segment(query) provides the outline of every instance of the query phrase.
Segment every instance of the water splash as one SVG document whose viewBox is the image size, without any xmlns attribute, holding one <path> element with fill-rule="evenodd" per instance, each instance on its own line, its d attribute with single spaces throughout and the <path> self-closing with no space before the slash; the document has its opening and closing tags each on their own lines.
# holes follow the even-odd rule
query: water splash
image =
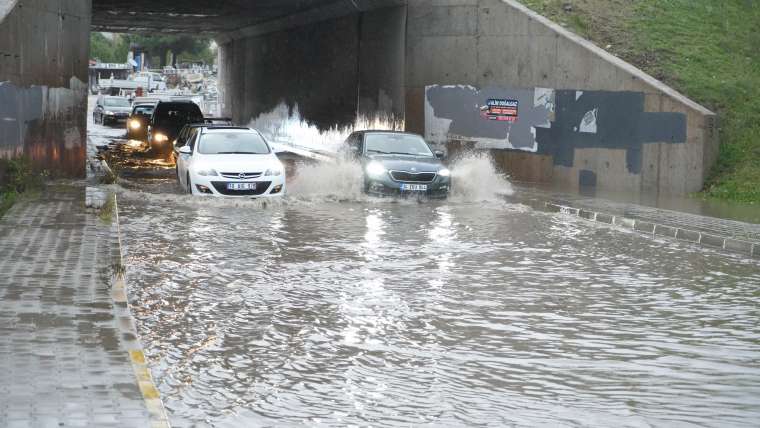
<svg viewBox="0 0 760 428">
<path fill-rule="evenodd" d="M 362 171 L 360 163 L 340 157 L 337 161 L 300 166 L 294 179 L 288 185 L 288 195 L 302 200 L 329 200 L 333 201 L 358 200 L 366 199 L 362 187 Z"/>
<path fill-rule="evenodd" d="M 395 119 L 391 116 L 381 114 L 373 116 L 358 116 L 352 125 L 332 128 L 326 131 L 319 130 L 316 126 L 310 125 L 301 115 L 297 104 L 291 111 L 286 104 L 282 103 L 268 113 L 264 113 L 249 122 L 247 126 L 257 129 L 271 142 L 317 151 L 336 152 L 348 136 L 355 130 L 369 129 L 392 130 L 404 130 L 404 121 Z"/>
<path fill-rule="evenodd" d="M 485 152 L 472 152 L 456 160 L 450 167 L 452 174 L 452 186 L 450 199 L 459 202 L 476 202 L 502 200 L 504 196 L 512 195 L 514 191 L 506 176 L 497 170 L 489 153 Z"/>
</svg>

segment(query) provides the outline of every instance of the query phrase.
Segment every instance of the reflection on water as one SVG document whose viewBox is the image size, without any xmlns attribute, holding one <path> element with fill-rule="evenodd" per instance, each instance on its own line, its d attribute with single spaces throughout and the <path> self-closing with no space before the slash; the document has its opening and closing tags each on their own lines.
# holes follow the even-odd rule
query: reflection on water
<svg viewBox="0 0 760 428">
<path fill-rule="evenodd" d="M 661 425 L 754 426 L 760 416 L 760 311 L 757 304 L 760 269 L 756 262 L 594 225 L 568 216 L 536 212 L 496 200 L 481 202 L 398 203 L 369 200 L 338 202 L 292 199 L 264 206 L 246 201 L 199 201 L 180 195 L 150 195 L 137 190 L 121 190 L 120 203 L 128 262 L 129 287 L 141 335 L 174 426 L 371 425 L 375 426 L 550 425 L 640 426 Z"/>
</svg>

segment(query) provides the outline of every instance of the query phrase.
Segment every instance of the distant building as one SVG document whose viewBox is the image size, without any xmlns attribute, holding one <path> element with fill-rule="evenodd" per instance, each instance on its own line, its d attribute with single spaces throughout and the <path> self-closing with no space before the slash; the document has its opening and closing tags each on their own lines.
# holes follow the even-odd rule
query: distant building
<svg viewBox="0 0 760 428">
<path fill-rule="evenodd" d="M 100 81 L 113 78 L 113 79 L 126 80 L 132 71 L 132 67 L 128 64 L 108 63 L 101 63 L 93 61 L 90 61 L 89 70 L 89 86 L 91 93 L 96 93 L 100 85 Z"/>
</svg>

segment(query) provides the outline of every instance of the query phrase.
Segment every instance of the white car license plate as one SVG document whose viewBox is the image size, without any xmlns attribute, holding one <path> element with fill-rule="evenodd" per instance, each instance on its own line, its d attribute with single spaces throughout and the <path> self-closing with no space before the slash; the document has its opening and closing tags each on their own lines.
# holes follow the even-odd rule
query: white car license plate
<svg viewBox="0 0 760 428">
<path fill-rule="evenodd" d="M 401 185 L 401 190 L 404 191 L 427 191 L 428 187 L 427 185 L 415 184 L 410 184 L 404 183 L 402 184 Z"/>
<path fill-rule="evenodd" d="M 230 190 L 255 190 L 256 188 L 256 184 L 255 182 L 253 183 L 227 183 L 227 189 Z"/>
</svg>

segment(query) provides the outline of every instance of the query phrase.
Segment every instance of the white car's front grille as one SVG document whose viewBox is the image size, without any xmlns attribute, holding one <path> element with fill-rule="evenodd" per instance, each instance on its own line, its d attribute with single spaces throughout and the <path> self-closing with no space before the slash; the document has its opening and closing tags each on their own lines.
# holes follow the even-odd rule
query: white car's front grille
<svg viewBox="0 0 760 428">
<path fill-rule="evenodd" d="M 260 172 L 245 172 L 241 173 L 233 172 L 222 172 L 219 174 L 223 177 L 231 179 L 239 179 L 244 180 L 256 178 L 260 177 L 263 174 Z"/>
</svg>

